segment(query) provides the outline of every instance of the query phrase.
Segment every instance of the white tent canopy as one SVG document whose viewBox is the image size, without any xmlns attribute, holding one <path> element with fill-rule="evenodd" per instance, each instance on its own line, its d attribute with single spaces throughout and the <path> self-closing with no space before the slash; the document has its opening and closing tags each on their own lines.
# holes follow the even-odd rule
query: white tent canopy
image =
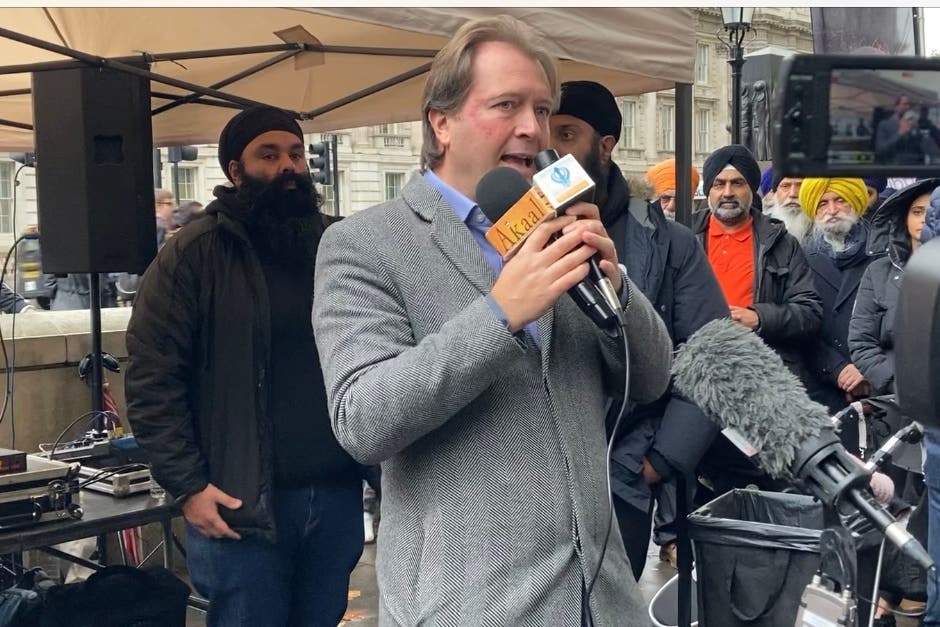
<svg viewBox="0 0 940 627">
<path fill-rule="evenodd" d="M 587 79 L 600 81 L 619 96 L 672 88 L 677 83 L 693 83 L 695 44 L 692 10 L 679 8 L 521 8 L 488 9 L 468 8 L 347 8 L 325 9 L 245 8 L 0 8 L 0 150 L 31 150 L 33 138 L 32 125 L 30 64 L 70 61 L 69 50 L 95 57 L 129 62 L 134 57 L 151 62 L 150 73 L 202 87 L 213 87 L 268 60 L 272 65 L 217 89 L 225 93 L 199 97 L 203 102 L 189 102 L 153 115 L 154 142 L 158 145 L 214 143 L 223 125 L 245 101 L 214 107 L 225 94 L 278 106 L 303 114 L 305 131 L 313 132 L 418 119 L 427 63 L 458 27 L 468 19 L 499 14 L 514 15 L 538 31 L 558 58 L 562 80 Z M 193 92 L 188 89 L 153 81 L 152 111 Z M 25 36 L 64 48 L 55 52 L 17 40 Z M 219 51 L 211 56 L 201 56 L 192 51 Z M 239 53 L 262 46 L 267 48 L 250 54 Z"/>
</svg>

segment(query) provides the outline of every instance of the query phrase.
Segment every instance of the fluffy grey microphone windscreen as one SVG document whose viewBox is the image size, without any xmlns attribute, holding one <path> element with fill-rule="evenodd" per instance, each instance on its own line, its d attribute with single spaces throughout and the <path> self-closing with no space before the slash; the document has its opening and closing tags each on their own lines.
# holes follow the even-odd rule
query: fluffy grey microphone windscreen
<svg viewBox="0 0 940 627">
<path fill-rule="evenodd" d="M 707 323 L 691 336 L 678 350 L 673 363 L 674 386 L 681 394 L 694 402 L 721 428 L 734 428 L 757 449 L 756 461 L 760 467 L 774 477 L 793 480 L 789 467 L 799 446 L 831 424 L 825 407 L 809 399 L 801 382 L 784 364 L 779 356 L 752 331 L 729 319 L 720 319 Z"/>
</svg>

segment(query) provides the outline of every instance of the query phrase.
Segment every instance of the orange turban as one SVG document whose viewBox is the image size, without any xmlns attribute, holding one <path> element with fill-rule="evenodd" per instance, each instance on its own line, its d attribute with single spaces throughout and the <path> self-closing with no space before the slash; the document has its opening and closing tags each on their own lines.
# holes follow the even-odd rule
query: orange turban
<svg viewBox="0 0 940 627">
<path fill-rule="evenodd" d="M 654 193 L 657 196 L 668 190 L 676 190 L 677 185 L 676 180 L 676 165 L 674 157 L 651 167 L 646 174 L 646 177 L 654 187 Z M 700 178 L 697 169 L 693 166 L 691 170 L 691 181 L 693 194 L 698 186 Z"/>
</svg>

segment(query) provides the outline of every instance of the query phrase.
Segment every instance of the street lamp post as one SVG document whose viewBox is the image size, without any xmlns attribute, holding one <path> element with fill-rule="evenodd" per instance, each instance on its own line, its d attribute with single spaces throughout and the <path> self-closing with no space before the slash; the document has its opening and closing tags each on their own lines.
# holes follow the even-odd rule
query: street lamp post
<svg viewBox="0 0 940 627">
<path fill-rule="evenodd" d="M 724 28 L 727 34 L 727 41 L 721 40 L 729 48 L 729 63 L 732 69 L 732 104 L 731 127 L 732 143 L 737 144 L 741 142 L 741 72 L 744 62 L 742 43 L 746 34 L 750 29 L 754 8 L 722 7 L 721 11 Z"/>
</svg>

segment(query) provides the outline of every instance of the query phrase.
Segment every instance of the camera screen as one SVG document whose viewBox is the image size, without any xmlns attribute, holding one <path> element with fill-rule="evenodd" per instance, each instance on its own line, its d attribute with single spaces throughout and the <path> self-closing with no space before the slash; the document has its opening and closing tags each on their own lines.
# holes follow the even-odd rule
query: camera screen
<svg viewBox="0 0 940 627">
<path fill-rule="evenodd" d="M 832 165 L 940 165 L 940 71 L 891 70 L 887 69 L 833 69 L 831 73 L 828 163 Z"/>
</svg>

